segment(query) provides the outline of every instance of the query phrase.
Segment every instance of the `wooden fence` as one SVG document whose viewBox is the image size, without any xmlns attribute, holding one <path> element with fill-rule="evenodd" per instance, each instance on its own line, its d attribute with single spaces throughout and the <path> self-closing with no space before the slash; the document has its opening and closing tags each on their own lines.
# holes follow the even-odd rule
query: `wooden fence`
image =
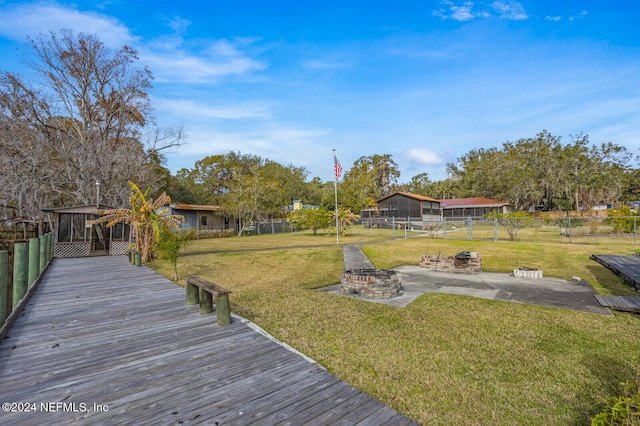
<svg viewBox="0 0 640 426">
<path fill-rule="evenodd" d="M 7 332 L 37 286 L 41 276 L 53 258 L 53 233 L 48 233 L 38 237 L 30 238 L 26 241 L 4 242 L 4 249 L 0 251 L 0 341 L 5 337 Z"/>
</svg>

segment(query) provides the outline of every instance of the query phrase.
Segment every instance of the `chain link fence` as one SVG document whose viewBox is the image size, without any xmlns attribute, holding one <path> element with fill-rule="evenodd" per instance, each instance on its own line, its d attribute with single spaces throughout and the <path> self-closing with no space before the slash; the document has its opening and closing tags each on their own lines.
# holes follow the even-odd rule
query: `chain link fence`
<svg viewBox="0 0 640 426">
<path fill-rule="evenodd" d="M 427 222 L 412 218 L 369 218 L 361 220 L 365 228 L 377 228 L 390 230 L 392 238 L 398 238 L 422 235 L 429 238 L 435 238 L 455 240 L 532 241 L 568 242 L 573 243 L 603 241 L 601 240 L 618 241 L 622 244 L 637 244 L 640 237 L 640 216 L 606 217 L 596 217 L 567 217 L 557 218 L 535 217 L 500 219 L 457 218 L 438 221 Z"/>
</svg>

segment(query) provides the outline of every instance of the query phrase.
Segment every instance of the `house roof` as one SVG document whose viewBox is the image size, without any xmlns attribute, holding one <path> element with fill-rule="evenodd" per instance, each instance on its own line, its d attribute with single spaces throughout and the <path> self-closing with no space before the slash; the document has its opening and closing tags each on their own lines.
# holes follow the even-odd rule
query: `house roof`
<svg viewBox="0 0 640 426">
<path fill-rule="evenodd" d="M 65 207 L 54 208 L 50 208 L 40 209 L 44 212 L 63 213 L 92 213 L 98 210 L 112 210 L 116 208 L 114 207 L 101 204 L 97 207 L 94 203 L 90 205 L 85 205 Z"/>
<path fill-rule="evenodd" d="M 470 197 L 472 198 L 449 199 L 445 199 L 441 200 L 441 202 L 443 209 L 449 208 L 470 207 L 499 207 L 507 205 L 511 205 L 509 203 L 486 198 L 482 197 Z"/>
<path fill-rule="evenodd" d="M 395 192 L 382 198 L 378 200 L 376 200 L 376 203 L 380 203 L 387 199 L 397 195 L 406 197 L 421 201 L 426 201 L 439 202 L 441 201 L 430 197 L 429 197 L 417 194 L 402 192 Z"/>
<path fill-rule="evenodd" d="M 173 203 L 169 206 L 175 210 L 180 210 L 203 211 L 218 211 L 221 209 L 219 206 L 207 205 L 200 205 L 180 203 Z"/>
</svg>

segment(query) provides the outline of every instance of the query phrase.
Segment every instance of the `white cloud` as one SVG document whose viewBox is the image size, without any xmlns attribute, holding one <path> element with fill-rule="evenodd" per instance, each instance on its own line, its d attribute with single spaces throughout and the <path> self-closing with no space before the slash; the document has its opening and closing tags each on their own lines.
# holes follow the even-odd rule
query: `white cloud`
<svg viewBox="0 0 640 426">
<path fill-rule="evenodd" d="M 466 2 L 461 6 L 451 5 L 450 9 L 452 13 L 451 14 L 451 19 L 458 21 L 467 21 L 472 19 L 475 17 L 472 11 L 473 2 Z"/>
<path fill-rule="evenodd" d="M 546 16 L 545 19 L 549 21 L 558 22 L 562 19 L 561 16 Z"/>
<path fill-rule="evenodd" d="M 588 11 L 584 10 L 580 12 L 577 15 L 571 16 L 568 18 L 570 21 L 575 21 L 573 20 L 579 19 L 587 15 L 588 13 Z"/>
<path fill-rule="evenodd" d="M 182 33 L 186 32 L 187 29 L 191 23 L 189 20 L 178 17 L 174 17 L 168 20 L 168 27 L 175 31 L 177 33 Z"/>
<path fill-rule="evenodd" d="M 269 124 L 251 126 L 251 131 L 246 128 L 224 131 L 220 131 L 212 126 L 205 126 L 201 125 L 188 132 L 187 144 L 180 148 L 180 156 L 185 156 L 196 159 L 200 159 L 206 156 L 226 153 L 230 151 L 239 151 L 243 153 L 250 153 L 283 164 L 294 164 L 298 166 L 309 167 L 315 165 L 319 156 L 324 152 L 327 156 L 327 172 L 331 163 L 329 158 L 330 152 L 323 139 L 330 132 L 325 129 L 307 129 L 291 125 Z M 185 166 L 176 164 L 180 158 L 169 157 L 169 167 L 175 169 Z"/>
<path fill-rule="evenodd" d="M 440 2 L 447 7 L 436 10 L 432 15 L 440 17 L 443 19 L 450 19 L 458 21 L 468 21 L 475 18 L 477 16 L 471 11 L 475 3 L 468 1 L 459 6 L 452 2 L 453 1 L 444 0 Z"/>
<path fill-rule="evenodd" d="M 302 68 L 309 70 L 334 70 L 343 68 L 344 64 L 337 62 L 317 60 L 308 60 L 302 62 Z"/>
<path fill-rule="evenodd" d="M 252 118 L 253 119 L 267 119 L 271 117 L 270 111 L 266 105 L 256 102 L 241 104 L 218 106 L 212 106 L 200 103 L 190 100 L 182 100 L 158 98 L 154 98 L 153 102 L 156 110 L 165 112 L 174 117 L 199 120 L 203 118 L 216 119 L 225 119 L 232 120 Z"/>
<path fill-rule="evenodd" d="M 256 38 L 243 38 L 209 41 L 197 51 L 191 52 L 194 46 L 186 46 L 183 39 L 178 35 L 162 36 L 146 42 L 132 35 L 128 28 L 113 18 L 93 12 L 85 12 L 72 8 L 55 4 L 22 4 L 0 8 L 0 37 L 24 42 L 27 36 L 36 36 L 41 33 L 56 32 L 66 28 L 71 29 L 76 33 L 95 34 L 109 48 L 119 48 L 126 44 L 131 45 L 138 50 L 142 63 L 150 67 L 158 81 L 187 82 L 207 82 L 226 75 L 241 75 L 266 68 L 265 64 L 255 60 L 241 50 L 255 42 Z M 168 21 L 168 26 L 178 33 L 185 33 L 191 21 L 176 17 Z"/>
<path fill-rule="evenodd" d="M 411 148 L 407 153 L 407 157 L 413 162 L 423 165 L 428 166 L 441 165 L 443 162 L 442 158 L 435 152 L 427 149 L 421 148 Z"/>
<path fill-rule="evenodd" d="M 495 12 L 499 18 L 513 20 L 527 20 L 529 17 L 524 8 L 520 3 L 512 1 L 495 1 L 490 5 L 491 9 L 484 10 L 476 8 L 474 11 L 475 3 L 467 0 L 461 4 L 457 4 L 449 0 L 442 0 L 440 3 L 446 7 L 433 11 L 433 15 L 445 19 L 450 19 L 461 22 L 469 21 L 478 18 L 486 18 L 493 17 Z"/>
<path fill-rule="evenodd" d="M 496 1 L 491 4 L 491 6 L 498 14 L 501 19 L 516 20 L 525 20 L 529 18 L 529 16 L 526 12 L 524 8 L 520 3 L 511 1 Z"/>
<path fill-rule="evenodd" d="M 82 33 L 95 34 L 106 45 L 112 48 L 118 48 L 125 44 L 130 44 L 135 40 L 127 28 L 112 18 L 92 12 L 81 12 L 75 9 L 58 5 L 30 4 L 21 4 L 10 6 L 0 9 L 0 36 L 17 41 L 24 41 L 27 36 L 36 36 L 41 33 L 58 32 L 62 29 L 71 29 L 76 33 Z"/>
<path fill-rule="evenodd" d="M 198 52 L 192 54 L 179 38 L 164 39 L 164 44 L 154 44 L 152 49 L 141 49 L 140 56 L 141 60 L 151 68 L 158 81 L 205 83 L 227 75 L 240 75 L 265 69 L 267 65 L 248 56 L 241 49 L 247 40 L 217 40 L 211 41 Z"/>
</svg>

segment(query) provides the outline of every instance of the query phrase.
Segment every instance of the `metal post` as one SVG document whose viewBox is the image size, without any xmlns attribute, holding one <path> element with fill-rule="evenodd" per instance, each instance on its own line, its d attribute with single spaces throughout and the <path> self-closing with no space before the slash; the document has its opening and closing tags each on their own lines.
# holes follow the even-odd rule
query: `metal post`
<svg viewBox="0 0 640 426">
<path fill-rule="evenodd" d="M 395 216 L 392 216 L 392 238 L 396 239 L 395 238 Z"/>
<path fill-rule="evenodd" d="M 497 217 L 494 217 L 494 241 L 498 241 L 498 222 Z"/>
<path fill-rule="evenodd" d="M 335 208 L 336 228 L 336 245 L 339 245 L 339 231 L 340 233 L 339 224 L 339 211 L 338 206 L 337 185 L 337 176 L 334 182 L 335 203 Z"/>
<path fill-rule="evenodd" d="M 571 227 L 571 218 L 572 217 L 568 216 L 568 235 L 570 243 L 571 243 L 572 232 Z"/>
</svg>

